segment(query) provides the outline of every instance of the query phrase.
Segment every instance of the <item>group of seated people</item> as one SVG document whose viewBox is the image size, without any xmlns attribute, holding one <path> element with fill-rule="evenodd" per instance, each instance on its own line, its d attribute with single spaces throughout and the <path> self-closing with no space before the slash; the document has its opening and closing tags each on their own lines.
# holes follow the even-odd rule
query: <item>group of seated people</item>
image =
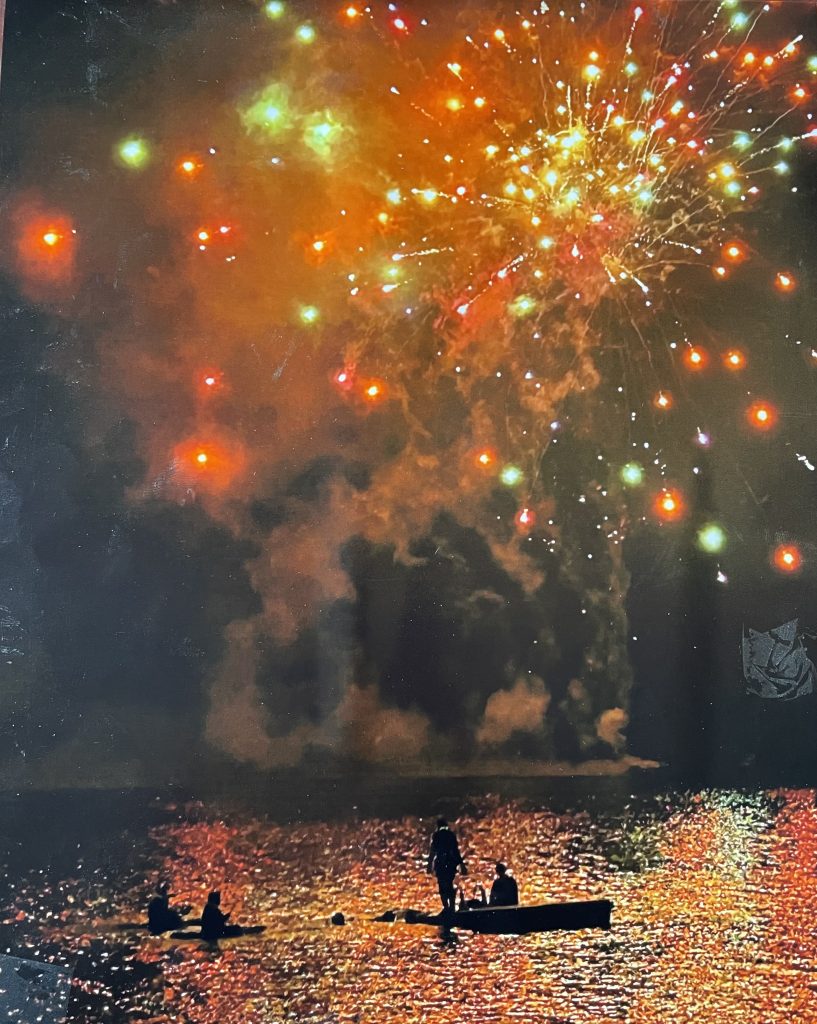
<svg viewBox="0 0 817 1024">
<path fill-rule="evenodd" d="M 234 937 L 242 934 L 243 930 L 240 926 L 227 924 L 230 913 L 223 913 L 220 909 L 221 896 L 219 891 L 211 891 L 199 919 L 184 918 L 190 911 L 190 906 L 171 907 L 170 902 L 171 897 L 169 883 L 161 882 L 157 885 L 156 894 L 148 904 L 148 928 L 152 934 L 159 934 L 188 925 L 195 924 L 200 925 L 200 937 L 206 941 L 216 941 L 221 938 Z"/>
</svg>

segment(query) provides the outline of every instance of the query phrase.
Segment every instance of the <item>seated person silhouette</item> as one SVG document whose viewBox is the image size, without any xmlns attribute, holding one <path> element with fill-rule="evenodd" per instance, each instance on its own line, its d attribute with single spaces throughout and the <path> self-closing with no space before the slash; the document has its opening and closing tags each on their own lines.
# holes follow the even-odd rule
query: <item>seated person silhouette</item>
<svg viewBox="0 0 817 1024">
<path fill-rule="evenodd" d="M 492 886 L 489 901 L 489 906 L 513 906 L 518 904 L 519 900 L 518 888 L 515 879 L 507 874 L 507 866 L 499 861 L 495 866 L 496 876 Z"/>
<path fill-rule="evenodd" d="M 211 942 L 217 941 L 221 938 L 235 937 L 244 934 L 244 929 L 240 926 L 226 924 L 230 914 L 221 912 L 220 907 L 221 895 L 219 891 L 211 891 L 201 916 L 201 938 Z"/>
<path fill-rule="evenodd" d="M 163 881 L 157 884 L 156 894 L 150 901 L 148 907 L 148 929 L 153 934 L 159 934 L 180 927 L 185 923 L 181 909 L 171 908 L 170 899 L 169 883 Z M 185 913 L 190 908 L 184 908 Z"/>
<path fill-rule="evenodd" d="M 487 895 L 484 888 L 481 884 L 475 891 L 474 896 L 470 899 L 466 899 L 464 891 L 461 887 L 458 887 L 458 911 L 463 911 L 483 908 L 488 905 Z"/>
</svg>

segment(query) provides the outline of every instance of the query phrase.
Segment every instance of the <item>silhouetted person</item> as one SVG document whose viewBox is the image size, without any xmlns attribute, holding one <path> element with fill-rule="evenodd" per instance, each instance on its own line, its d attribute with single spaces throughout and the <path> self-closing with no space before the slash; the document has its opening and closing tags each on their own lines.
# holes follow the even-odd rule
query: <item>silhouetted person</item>
<svg viewBox="0 0 817 1024">
<path fill-rule="evenodd" d="M 518 887 L 515 879 L 507 874 L 507 867 L 499 861 L 494 868 L 497 876 L 493 883 L 489 899 L 489 906 L 513 906 L 518 904 L 519 900 Z"/>
<path fill-rule="evenodd" d="M 157 886 L 155 895 L 150 901 L 148 907 L 148 928 L 152 934 L 159 934 L 182 926 L 184 922 L 182 915 L 178 910 L 170 907 L 170 899 L 169 884 L 161 881 Z"/>
<path fill-rule="evenodd" d="M 456 836 L 443 817 L 437 820 L 437 830 L 432 834 L 427 869 L 428 873 L 434 872 L 437 878 L 440 896 L 444 910 L 455 910 L 455 891 L 454 880 L 458 866 L 463 876 L 467 874 L 467 868 L 460 853 Z"/>
<path fill-rule="evenodd" d="M 475 891 L 474 896 L 470 899 L 466 899 L 463 888 L 458 888 L 458 911 L 463 911 L 483 908 L 489 905 L 484 887 L 481 884 Z"/>
<path fill-rule="evenodd" d="M 243 934 L 243 930 L 240 926 L 230 925 L 226 923 L 231 914 L 220 912 L 220 902 L 221 896 L 219 891 L 214 891 L 209 894 L 201 919 L 201 938 L 210 941 L 216 941 L 220 938 L 233 937 Z"/>
</svg>

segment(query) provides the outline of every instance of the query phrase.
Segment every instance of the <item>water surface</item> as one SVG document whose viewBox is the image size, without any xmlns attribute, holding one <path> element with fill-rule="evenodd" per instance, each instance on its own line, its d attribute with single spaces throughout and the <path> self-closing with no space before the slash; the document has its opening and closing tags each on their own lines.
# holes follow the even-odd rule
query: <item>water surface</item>
<svg viewBox="0 0 817 1024">
<path fill-rule="evenodd" d="M 738 791 L 629 795 L 625 785 L 545 783 L 482 784 L 401 783 L 382 793 L 364 787 L 354 803 L 346 791 L 287 792 L 264 813 L 233 800 L 229 807 L 145 794 L 52 795 L 16 798 L 12 810 L 19 827 L 7 833 L 2 948 L 20 955 L 71 964 L 76 975 L 69 1020 L 80 1022 L 170 1021 L 221 1024 L 275 1024 L 286 1021 L 451 1024 L 455 1022 L 588 1022 L 773 1024 L 817 1020 L 817 815 L 814 790 Z M 440 809 L 452 816 L 469 866 L 468 887 L 490 879 L 498 857 L 512 865 L 525 903 L 606 897 L 614 901 L 613 930 L 500 937 L 465 934 L 447 944 L 434 929 L 374 923 L 369 918 L 389 907 L 436 907 L 435 886 L 424 871 L 427 836 Z M 219 950 L 122 931 L 118 925 L 139 919 L 156 878 L 169 878 L 178 900 L 200 906 L 210 888 L 219 887 L 233 920 L 266 924 L 264 936 L 225 942 Z M 344 928 L 330 927 L 325 920 L 338 909 L 350 920 Z M 432 810 L 420 818 L 419 802 Z"/>
</svg>

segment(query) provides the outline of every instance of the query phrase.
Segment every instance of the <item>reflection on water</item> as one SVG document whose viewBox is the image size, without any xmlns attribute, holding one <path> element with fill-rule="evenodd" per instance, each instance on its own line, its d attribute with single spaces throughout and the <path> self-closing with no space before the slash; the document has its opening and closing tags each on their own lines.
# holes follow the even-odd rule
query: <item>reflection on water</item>
<svg viewBox="0 0 817 1024">
<path fill-rule="evenodd" d="M 696 1021 L 755 1024 L 817 1020 L 817 815 L 813 790 L 744 794 L 722 791 L 651 798 L 613 811 L 592 807 L 559 814 L 528 801 L 476 798 L 455 824 L 470 870 L 469 887 L 490 880 L 495 859 L 512 865 L 526 903 L 606 897 L 614 901 L 613 930 L 518 937 L 463 934 L 446 944 L 435 930 L 367 920 L 389 907 L 436 907 L 435 886 L 423 870 L 431 821 L 410 817 L 281 825 L 246 815 L 219 818 L 200 805 L 166 809 L 163 822 L 112 847 L 109 858 L 71 873 L 47 867 L 9 881 L 1 949 L 71 964 L 77 980 L 69 1016 L 73 1021 L 154 1021 L 271 1024 L 275 1022 L 441 1022 L 634 1022 Z M 117 924 L 138 919 L 157 876 L 168 878 L 178 901 L 200 906 L 210 887 L 220 887 L 233 921 L 267 924 L 264 936 L 225 942 L 219 950 L 122 931 Z M 346 927 L 330 927 L 325 920 L 336 909 L 347 914 Z"/>
</svg>

